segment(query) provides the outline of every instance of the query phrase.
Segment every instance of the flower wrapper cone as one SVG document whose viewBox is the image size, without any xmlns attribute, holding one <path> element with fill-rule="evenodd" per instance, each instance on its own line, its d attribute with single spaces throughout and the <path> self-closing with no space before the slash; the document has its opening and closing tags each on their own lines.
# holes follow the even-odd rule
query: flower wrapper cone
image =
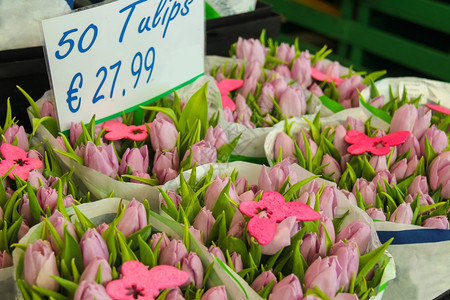
<svg viewBox="0 0 450 300">
<path fill-rule="evenodd" d="M 205 268 L 214 261 L 213 270 L 208 279 L 208 285 L 211 286 L 225 285 L 229 299 L 262 299 L 244 280 L 225 264 L 218 259 L 216 259 L 209 253 L 207 248 L 203 245 L 187 231 L 189 235 L 190 249 L 198 254 Z M 175 237 L 178 239 L 183 239 L 184 233 L 184 226 L 171 218 L 163 211 L 161 215 L 151 212 L 150 215 L 150 222 L 154 228 L 167 234 Z"/>
<path fill-rule="evenodd" d="M 381 245 L 375 230 L 374 223 L 366 213 L 349 202 L 343 193 L 338 190 L 338 209 L 335 215 L 336 218 L 342 216 L 349 210 L 349 213 L 341 225 L 341 229 L 356 220 L 361 220 L 371 227 L 371 240 L 369 243 L 367 252 L 373 250 Z M 213 170 L 213 177 L 224 173 L 231 174 L 233 170 L 237 170 L 240 177 L 246 178 L 249 185 L 258 183 L 258 176 L 254 175 L 259 173 L 262 166 L 246 162 L 233 162 L 226 164 L 212 164 Z M 389 259 L 388 265 L 385 269 L 382 279 L 379 286 L 378 295 L 369 299 L 381 299 L 386 282 L 396 277 L 394 261 L 388 252 L 384 253 Z M 296 172 L 298 181 L 308 178 L 315 175 L 295 164 L 290 166 Z M 176 190 L 180 185 L 180 176 L 162 186 L 162 190 Z M 197 167 L 196 174 L 197 181 L 201 179 L 209 170 L 209 165 Z M 335 186 L 335 183 L 318 178 L 315 179 L 320 186 L 322 183 L 326 186 Z M 185 179 L 190 177 L 191 169 L 183 173 Z M 310 183 L 303 186 L 300 190 L 307 189 Z"/>
<path fill-rule="evenodd" d="M 344 110 L 337 113 L 331 116 L 325 118 L 321 118 L 321 123 L 323 128 L 330 126 L 344 125 L 347 117 L 351 117 L 356 119 L 360 119 L 363 123 L 370 118 L 371 114 L 367 111 L 360 107 L 358 108 L 353 108 Z M 264 149 L 266 158 L 270 165 L 273 165 L 274 151 L 274 146 L 276 138 L 279 132 L 284 132 L 284 121 L 277 124 L 267 136 L 264 143 Z M 291 129 L 291 133 L 295 138 L 300 132 L 301 134 L 301 129 L 309 130 L 308 122 L 301 118 L 297 118 L 293 120 L 288 120 L 289 124 L 293 121 L 293 125 Z M 372 118 L 371 125 L 384 130 L 389 130 L 389 124 L 381 120 L 376 118 Z M 313 118 L 308 118 L 309 122 L 313 120 Z"/>
<path fill-rule="evenodd" d="M 55 151 L 55 153 L 61 164 L 60 164 L 64 171 L 68 171 L 74 168 L 74 180 L 77 184 L 79 189 L 84 193 L 90 192 L 91 196 L 96 200 L 110 197 L 113 192 L 113 197 L 118 197 L 127 199 L 134 196 L 136 200 L 141 202 L 147 199 L 152 210 L 159 211 L 160 204 L 157 196 L 159 192 L 156 186 L 151 186 L 144 184 L 140 184 L 128 182 L 120 182 L 97 171 L 82 165 L 65 156 L 60 154 Z M 43 126 L 39 126 L 36 131 L 36 137 L 41 141 L 47 141 L 52 149 L 64 150 L 51 133 Z"/>
<path fill-rule="evenodd" d="M 419 300 L 420 299 L 433 299 L 448 290 L 450 283 L 450 279 L 448 275 L 450 272 L 450 265 L 442 262 L 450 261 L 450 254 L 448 250 L 450 247 L 450 230 L 425 228 L 419 226 L 380 221 L 374 223 L 381 240 L 394 236 L 394 240 L 388 248 L 389 253 L 393 256 L 399 276 L 387 283 L 384 300 L 403 299 Z"/>
<path fill-rule="evenodd" d="M 222 112 L 219 121 L 230 140 L 234 139 L 237 135 L 242 134 L 237 145 L 231 154 L 235 155 L 233 160 L 239 160 L 260 163 L 265 163 L 263 148 L 265 138 L 272 128 L 268 127 L 263 127 L 253 128 L 253 129 L 238 123 L 225 121 Z M 244 61 L 240 59 L 215 56 L 206 56 L 205 61 L 205 73 L 211 72 L 212 68 L 221 65 L 227 64 L 228 69 L 234 63 L 244 63 Z M 319 99 L 314 94 L 307 107 L 307 111 L 311 111 L 315 113 L 321 109 L 321 104 Z M 296 84 L 293 84 L 303 90 L 306 99 L 310 98 L 311 92 Z"/>
</svg>

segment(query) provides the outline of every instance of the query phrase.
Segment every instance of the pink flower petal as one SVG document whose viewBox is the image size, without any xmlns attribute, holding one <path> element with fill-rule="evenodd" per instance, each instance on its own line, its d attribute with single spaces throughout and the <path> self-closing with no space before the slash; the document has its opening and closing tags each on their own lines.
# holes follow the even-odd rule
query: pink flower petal
<svg viewBox="0 0 450 300">
<path fill-rule="evenodd" d="M 0 147 L 0 151 L 5 160 L 11 160 L 26 159 L 27 157 L 27 153 L 22 149 L 21 148 L 8 143 L 3 143 Z"/>
<path fill-rule="evenodd" d="M 290 216 L 295 216 L 297 221 L 312 221 L 320 219 L 321 215 L 321 214 L 317 212 L 309 206 L 303 203 L 297 202 L 289 202 L 284 205 L 285 213 Z"/>
<path fill-rule="evenodd" d="M 432 110 L 445 114 L 450 115 L 450 109 L 444 107 L 439 105 L 431 104 L 426 104 L 425 106 L 431 109 Z"/>
<path fill-rule="evenodd" d="M 274 237 L 276 232 L 276 222 L 274 219 L 255 216 L 249 221 L 248 226 L 248 230 L 251 235 L 262 245 L 266 245 L 270 243 Z"/>
<path fill-rule="evenodd" d="M 334 82 L 336 86 L 340 85 L 342 83 L 343 79 L 338 77 L 330 77 L 328 76 L 324 73 L 315 68 L 311 67 L 311 77 L 316 80 L 323 81 L 334 81 Z"/>
<path fill-rule="evenodd" d="M 410 132 L 408 131 L 399 131 L 397 132 L 391 133 L 380 138 L 380 140 L 390 146 L 396 146 L 404 143 L 408 138 L 410 134 Z"/>
</svg>

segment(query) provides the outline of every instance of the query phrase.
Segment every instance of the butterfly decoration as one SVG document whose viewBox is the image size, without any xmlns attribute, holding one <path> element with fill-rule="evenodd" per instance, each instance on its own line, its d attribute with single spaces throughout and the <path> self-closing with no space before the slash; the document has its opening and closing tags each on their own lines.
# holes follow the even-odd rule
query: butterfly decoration
<svg viewBox="0 0 450 300">
<path fill-rule="evenodd" d="M 143 124 L 138 126 L 132 125 L 127 125 L 115 120 L 111 120 L 104 122 L 102 128 L 106 129 L 105 139 L 112 141 L 123 139 L 129 139 L 135 141 L 141 141 L 146 139 L 148 135 L 146 125 L 150 127 L 152 123 Z"/>
<path fill-rule="evenodd" d="M 219 82 L 216 81 L 216 85 L 218 86 L 221 96 L 222 100 L 222 106 L 223 108 L 227 107 L 232 111 L 236 110 L 236 106 L 233 100 L 229 97 L 229 93 L 232 91 L 237 89 L 243 86 L 243 80 L 235 79 L 225 79 Z"/>
<path fill-rule="evenodd" d="M 13 168 L 8 175 L 11 179 L 15 179 L 14 175 L 16 175 L 20 178 L 24 180 L 28 179 L 29 172 L 34 169 L 39 169 L 43 167 L 43 164 L 41 160 L 34 158 L 27 158 L 27 152 L 22 149 L 21 148 L 8 143 L 3 143 L 0 147 L 0 151 L 4 159 L 0 161 L 0 176 L 2 176 L 8 172 L 12 168 Z"/>
<path fill-rule="evenodd" d="M 432 110 L 448 115 L 450 115 L 450 109 L 444 107 L 439 105 L 433 104 L 425 104 L 425 106 Z"/>
<path fill-rule="evenodd" d="M 348 130 L 344 139 L 346 142 L 352 144 L 352 145 L 347 148 L 347 152 L 354 155 L 358 155 L 367 152 L 371 153 L 378 156 L 387 155 L 390 151 L 392 146 L 402 145 L 408 138 L 411 132 L 407 131 L 400 131 L 396 132 L 380 137 L 369 137 L 365 134 L 359 131 L 355 130 Z"/>
<path fill-rule="evenodd" d="M 311 77 L 316 80 L 323 81 L 333 81 L 337 87 L 339 85 L 342 83 L 343 79 L 338 77 L 331 77 L 322 72 L 315 68 L 311 67 Z"/>
<path fill-rule="evenodd" d="M 297 221 L 312 221 L 317 220 L 322 216 L 308 205 L 298 202 L 285 202 L 285 198 L 280 193 L 273 191 L 263 192 L 262 199 L 259 201 L 244 201 L 239 206 L 239 210 L 245 215 L 251 217 L 250 221 L 248 223 L 248 232 L 262 245 L 266 245 L 270 243 L 275 236 L 276 230 L 276 224 L 289 217 L 295 216 Z"/>
<path fill-rule="evenodd" d="M 185 283 L 189 278 L 189 273 L 168 265 L 159 265 L 154 267 L 149 270 L 147 266 L 138 261 L 126 261 L 121 267 L 122 278 L 116 280 L 110 281 L 106 287 L 106 291 L 111 298 L 115 300 L 152 300 L 160 294 L 160 290 L 179 286 Z"/>
</svg>

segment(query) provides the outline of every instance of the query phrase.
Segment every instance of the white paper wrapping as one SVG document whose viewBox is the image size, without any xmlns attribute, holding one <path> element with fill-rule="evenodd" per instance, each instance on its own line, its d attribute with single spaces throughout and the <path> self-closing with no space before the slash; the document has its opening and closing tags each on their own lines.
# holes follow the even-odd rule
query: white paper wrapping
<svg viewBox="0 0 450 300">
<path fill-rule="evenodd" d="M 366 213 L 359 208 L 351 204 L 345 196 L 345 195 L 338 191 L 338 209 L 335 217 L 339 217 L 344 215 L 348 211 L 350 212 L 343 222 L 341 228 L 343 228 L 355 220 L 361 220 L 370 226 L 372 238 L 368 247 L 368 251 L 378 248 L 381 244 L 376 233 L 373 221 Z M 244 162 L 233 162 L 226 164 L 212 164 L 214 171 L 213 176 L 232 173 L 235 168 L 238 172 L 238 177 L 246 178 L 249 184 L 257 184 L 259 176 L 262 166 L 260 165 Z M 396 276 L 394 260 L 391 258 L 389 263 L 385 270 L 380 286 L 392 279 Z M 294 163 L 291 167 L 296 171 L 298 181 L 308 178 L 315 175 L 295 164 Z M 164 184 L 162 188 L 164 190 L 176 190 L 180 185 L 180 177 L 178 176 L 177 178 Z M 210 165 L 204 165 L 197 168 L 196 173 L 197 180 L 199 180 L 209 171 Z M 316 180 L 319 185 L 324 184 L 327 186 L 335 186 L 335 183 L 318 178 Z M 381 299 L 383 294 L 382 288 L 375 297 L 369 298 L 372 300 Z M 183 173 L 183 174 L 186 179 L 190 177 L 191 169 Z M 301 191 L 306 190 L 311 183 L 309 183 L 301 188 Z M 386 255 L 391 256 L 386 251 Z"/>
</svg>

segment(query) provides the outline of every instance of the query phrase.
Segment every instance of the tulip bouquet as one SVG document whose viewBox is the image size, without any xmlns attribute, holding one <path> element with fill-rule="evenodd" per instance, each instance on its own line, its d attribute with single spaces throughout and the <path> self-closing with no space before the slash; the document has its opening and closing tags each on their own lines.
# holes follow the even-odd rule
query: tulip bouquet
<svg viewBox="0 0 450 300">
<path fill-rule="evenodd" d="M 412 105 L 404 105 L 394 113 L 390 128 L 385 124 L 374 128 L 365 114 L 360 108 L 353 111 L 344 111 L 321 121 L 317 117 L 313 120 L 299 120 L 291 124 L 286 123 L 269 134 L 266 140 L 266 152 L 271 160 L 286 158 L 296 161 L 307 170 L 336 182 L 348 197 L 373 218 L 379 220 L 389 220 L 393 222 L 429 226 L 448 229 L 449 185 L 445 169 L 449 155 L 448 139 L 444 131 L 437 129 L 435 125 L 430 126 L 431 112 L 423 111 Z M 348 115 L 359 117 L 354 119 Z"/>
<path fill-rule="evenodd" d="M 267 46 L 265 39 L 265 32 L 263 31 L 259 40 L 239 38 L 236 44 L 232 46 L 230 53 L 238 58 L 247 60 L 249 62 L 257 62 L 266 69 L 274 71 L 291 80 L 296 82 L 303 87 L 318 97 L 324 96 L 337 102 L 345 108 L 355 107 L 359 106 L 359 91 L 361 91 L 371 82 L 384 75 L 387 71 L 379 71 L 368 74 L 365 72 L 353 72 L 352 67 L 348 68 L 344 67 L 337 61 L 330 61 L 325 59 L 332 51 L 325 46 L 319 51 L 312 56 L 307 49 L 301 52 L 297 41 L 292 45 L 285 43 L 278 44 L 270 39 L 267 40 Z M 320 99 L 325 105 L 327 100 Z"/>
<path fill-rule="evenodd" d="M 375 290 L 384 274 L 383 282 L 392 274 L 384 268 L 390 260 L 382 254 L 390 242 L 381 246 L 371 228 L 371 219 L 350 203 L 334 184 L 319 179 L 307 172 L 302 172 L 300 167 L 286 160 L 269 170 L 263 166 L 240 162 L 199 167 L 180 174 L 179 178 L 164 185 L 161 189 L 163 215 L 193 227 L 194 236 L 203 244 L 225 265 L 226 264 L 247 282 L 262 298 L 277 299 L 297 299 L 303 297 L 320 297 L 324 299 L 340 299 L 342 293 L 356 294 L 350 299 L 367 299 L 376 294 Z M 174 221 L 163 220 L 167 225 Z"/>
<path fill-rule="evenodd" d="M 152 186 L 164 183 L 176 177 L 181 169 L 188 169 L 195 164 L 199 165 L 210 162 L 226 162 L 238 141 L 239 137 L 230 142 L 218 122 L 217 114 L 208 119 L 207 83 L 190 97 L 188 102 L 184 104 L 176 94 L 173 101 L 166 99 L 161 100 L 155 105 L 143 107 L 145 114 L 141 125 L 131 125 L 137 121 L 133 113 L 125 115 L 119 120 L 110 120 L 96 126 L 94 117 L 89 124 L 72 124 L 69 138 L 62 134 L 56 138 L 41 128 L 37 128 L 37 136 L 42 140 L 47 140 L 50 146 L 54 148 L 66 169 L 74 168 L 74 173 L 78 179 L 81 188 L 92 193 L 95 198 L 107 197 L 112 194 L 126 198 L 130 195 L 136 194 L 139 200 L 152 199 L 151 195 L 158 192 Z M 151 203 L 152 209 L 158 209 L 160 203 Z"/>
<path fill-rule="evenodd" d="M 120 198 L 111 198 L 71 208 L 57 213 L 32 229 L 16 246 L 14 257 L 16 267 L 17 284 L 24 299 L 52 298 L 57 299 L 142 299 L 227 299 L 227 292 L 224 286 L 219 284 L 206 286 L 207 282 L 217 283 L 209 279 L 215 276 L 212 265 L 203 265 L 199 254 L 191 250 L 189 231 L 180 237 L 170 236 L 163 232 L 156 232 L 149 222 L 150 211 L 148 202 L 141 203 L 133 199 L 126 207 Z"/>
</svg>

